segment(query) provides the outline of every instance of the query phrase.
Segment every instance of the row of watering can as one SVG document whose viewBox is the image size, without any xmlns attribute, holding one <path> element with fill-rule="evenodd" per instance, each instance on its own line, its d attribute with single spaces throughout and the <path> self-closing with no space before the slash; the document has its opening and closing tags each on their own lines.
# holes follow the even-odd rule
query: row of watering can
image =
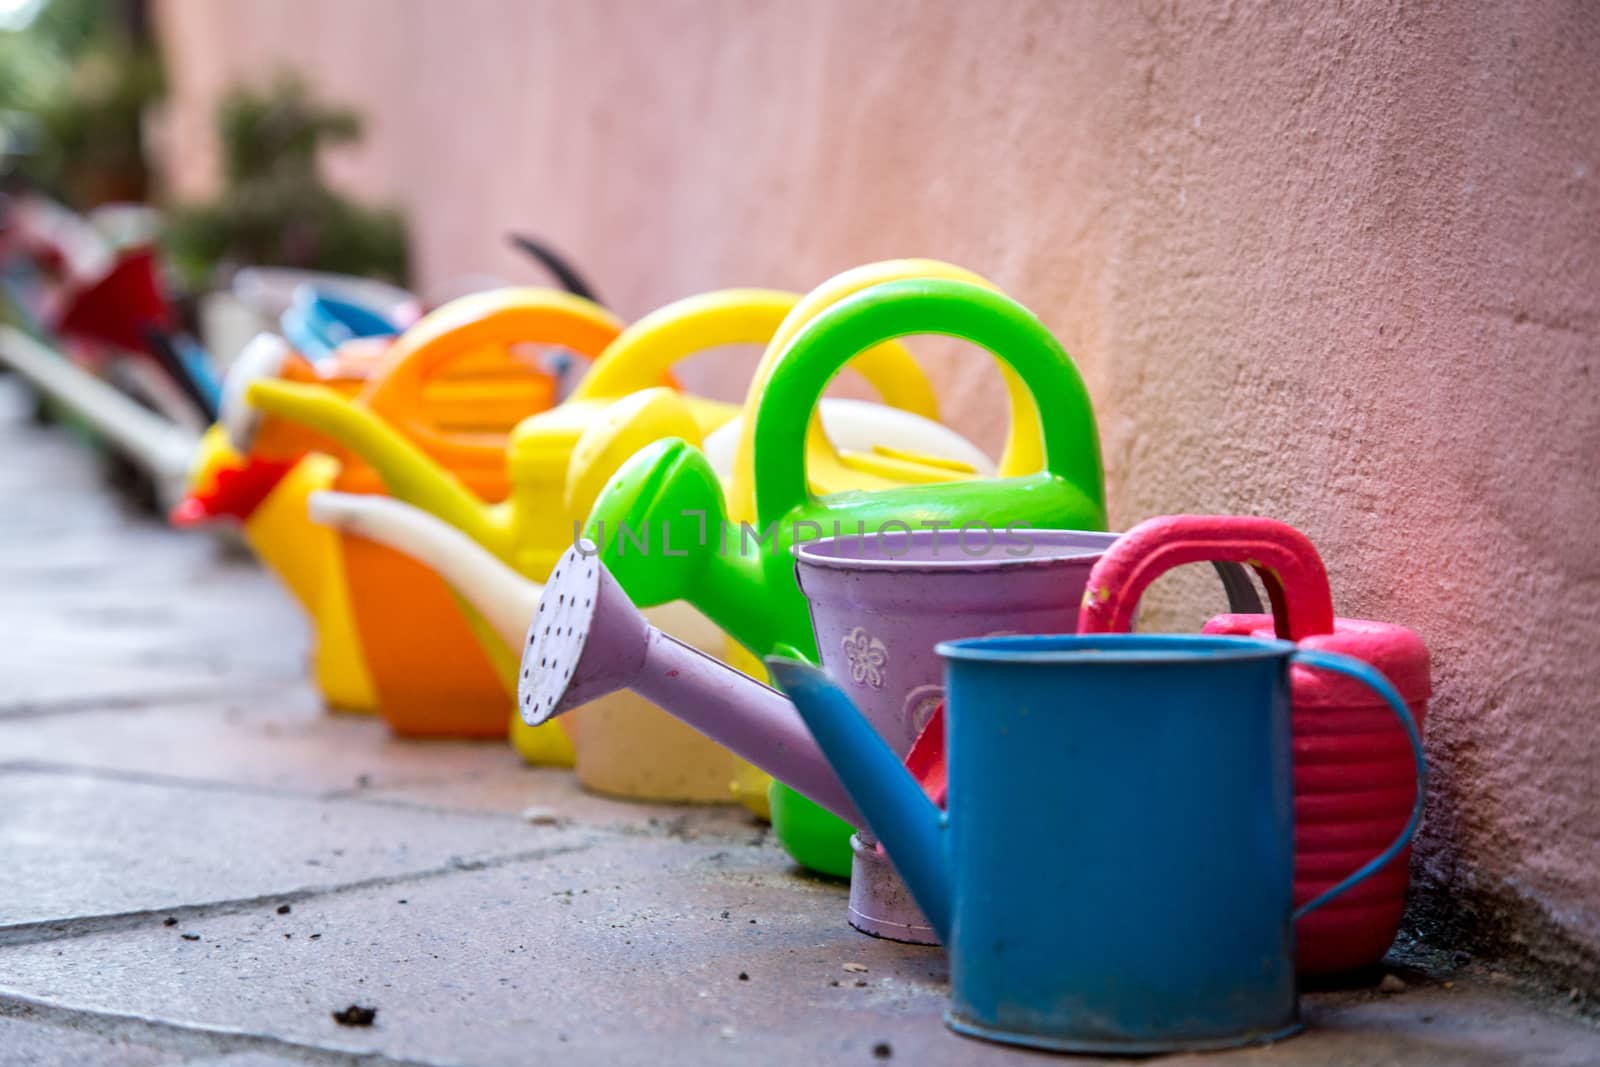
<svg viewBox="0 0 1600 1067">
<path fill-rule="evenodd" d="M 285 268 L 247 268 L 234 275 L 230 297 L 213 293 L 201 302 L 202 328 L 221 349 L 209 353 L 184 329 L 152 240 L 159 223 L 148 209 L 116 204 L 82 216 L 33 191 L 0 196 L 0 321 L 0 363 L 21 376 L 38 395 L 42 414 L 63 420 L 123 463 L 144 497 L 169 505 L 182 495 L 201 431 L 218 417 L 222 374 L 238 347 L 232 340 L 246 320 L 275 320 L 298 350 L 313 360 L 329 357 L 337 347 L 381 349 L 421 313 L 413 295 L 372 279 Z M 592 287 L 565 257 L 542 241 L 513 233 L 510 240 L 569 291 L 594 300 Z"/>
<path fill-rule="evenodd" d="M 377 713 L 405 736 L 510 736 L 530 762 L 573 766 L 586 788 L 645 801 L 745 801 L 801 865 L 851 879 L 848 922 L 874 936 L 947 946 L 952 964 L 951 1026 L 965 1033 L 1048 1048 L 1138 1052 L 1267 1041 L 1297 1029 L 1294 975 L 1360 968 L 1382 957 L 1398 927 L 1422 793 L 1421 721 L 1430 689 L 1427 650 L 1410 630 L 1336 616 L 1317 551 L 1294 529 L 1266 519 L 1177 515 L 1108 534 L 1094 410 L 1074 364 L 1040 320 L 978 275 L 934 260 L 900 260 L 861 266 L 802 294 L 739 289 L 688 297 L 627 325 L 591 299 L 542 289 L 501 290 L 452 301 L 374 350 L 340 346 L 319 357 L 263 334 L 232 368 L 180 519 L 239 518 L 249 542 L 295 593 L 316 626 L 315 675 L 330 706 Z M 939 422 L 934 390 L 900 339 L 917 333 L 956 336 L 997 358 L 1009 392 L 1012 426 L 998 462 Z M 1199 561 L 1216 565 L 1232 608 L 1192 637 L 1129 633 L 1141 593 L 1164 570 Z M 694 396 L 677 387 L 675 364 L 710 347 L 761 345 L 742 406 Z M 823 398 L 828 382 L 850 366 L 880 393 L 878 403 Z M 1245 569 L 1266 588 L 1272 612 L 1263 613 Z"/>
</svg>

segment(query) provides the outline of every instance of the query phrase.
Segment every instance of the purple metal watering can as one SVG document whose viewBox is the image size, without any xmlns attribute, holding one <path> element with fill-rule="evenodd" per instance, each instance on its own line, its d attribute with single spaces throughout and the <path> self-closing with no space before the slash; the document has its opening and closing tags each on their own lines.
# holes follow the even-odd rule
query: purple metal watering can
<svg viewBox="0 0 1600 1067">
<path fill-rule="evenodd" d="M 1003 633 L 1072 632 L 1090 570 L 1117 534 L 1073 531 L 996 531 L 974 528 L 842 536 L 796 546 L 797 580 L 808 601 L 822 668 L 849 693 L 871 725 L 898 756 L 904 758 L 944 697 L 942 662 L 934 649 L 939 641 Z M 849 921 L 864 933 L 899 941 L 932 945 L 939 941 L 871 833 L 862 828 L 851 838 L 852 862 Z"/>
<path fill-rule="evenodd" d="M 958 532 L 926 530 L 828 539 L 799 547 L 799 579 L 808 599 L 825 669 L 862 701 L 873 724 L 902 757 L 943 696 L 941 665 L 933 645 L 942 640 L 1036 629 L 1070 633 L 1090 570 L 1116 535 L 1073 531 Z M 856 827 L 865 825 L 793 707 L 781 693 L 651 627 L 591 551 L 575 546 L 556 565 L 523 648 L 519 703 L 523 719 L 533 726 L 620 688 L 633 690 Z M 935 932 L 918 911 L 875 840 L 856 835 L 849 921 L 867 933 L 914 943 L 937 943 Z M 1230 563 L 1219 568 L 1236 611 L 1259 603 L 1243 571 Z"/>
</svg>

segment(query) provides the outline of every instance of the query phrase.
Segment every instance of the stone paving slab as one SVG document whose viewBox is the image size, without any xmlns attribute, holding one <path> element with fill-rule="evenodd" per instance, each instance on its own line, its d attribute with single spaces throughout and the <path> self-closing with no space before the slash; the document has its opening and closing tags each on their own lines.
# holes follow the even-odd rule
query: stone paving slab
<svg viewBox="0 0 1600 1067">
<path fill-rule="evenodd" d="M 8 718 L 24 718 L 92 708 L 119 708 L 137 704 L 143 699 L 182 701 L 210 698 L 215 702 L 226 698 L 240 688 L 237 682 L 229 682 L 212 675 L 189 671 L 133 666 L 86 667 L 70 660 L 31 660 L 24 666 L 9 657 L 0 657 L 0 677 L 8 677 L 0 707 L 0 722 Z M 30 676 L 13 681 L 7 676 L 25 673 Z"/>
<path fill-rule="evenodd" d="M 258 685 L 263 680 L 297 681 L 303 677 L 307 643 L 305 624 L 288 598 L 262 586 L 259 570 L 242 564 L 220 565 L 214 545 L 194 542 L 180 558 L 152 566 L 130 567 L 125 558 L 98 558 L 67 543 L 46 562 L 31 567 L 26 553 L 7 552 L 0 570 L 0 680 L 0 717 L 166 696 L 227 695 L 230 690 Z M 50 602 L 50 612 L 37 610 L 42 599 Z"/>
<path fill-rule="evenodd" d="M 17 1003 L 0 1004 L 0 1063 L 42 1067 L 81 1067 L 106 1064 L 121 1067 L 301 1067 L 339 1062 L 318 1052 L 242 1050 L 234 1047 L 246 1043 L 233 1036 L 167 1032 L 120 1020 L 88 1020 Z M 48 1021 L 39 1017 L 48 1013 Z"/>
<path fill-rule="evenodd" d="M 116 1063 L 126 1067 L 166 1067 L 184 1062 L 184 1056 L 175 1050 L 124 1038 L 122 1039 L 50 1025 L 25 1018 L 0 1016 L 0 1056 L 12 1063 L 26 1063 L 34 1067 L 80 1067 L 85 1064 Z"/>
<path fill-rule="evenodd" d="M 583 830 L 352 803 L 331 803 L 246 789 L 199 789 L 89 774 L 51 773 L 22 765 L 0 769 L 0 938 L 2 944 L 15 928 L 92 917 L 197 907 L 215 902 L 292 896 L 353 883 L 387 880 L 535 852 L 586 847 L 593 835 Z M 159 927 L 163 916 L 154 913 L 148 925 Z"/>
<path fill-rule="evenodd" d="M 845 926 L 843 887 L 791 877 L 782 855 L 768 845 L 631 839 L 533 862 L 457 874 L 416 884 L 331 894 L 297 904 L 289 917 L 266 910 L 186 923 L 202 940 L 153 946 L 141 930 L 78 939 L 66 956 L 57 942 L 18 947 L 6 955 L 6 982 L 81 1008 L 114 1012 L 133 1002 L 155 1019 L 277 1034 L 293 1042 L 452 1063 L 515 1064 L 579 1055 L 585 1062 L 653 1062 L 669 1047 L 679 1059 L 727 1063 L 752 1056 L 780 1061 L 870 1059 L 871 1045 L 886 1040 L 970 1063 L 1005 1054 L 946 1035 L 936 1023 L 944 998 L 944 962 L 939 952 L 867 939 Z M 365 1032 L 337 1027 L 328 1013 L 352 1000 L 379 1008 L 378 1024 Z M 846 961 L 866 963 L 863 975 L 843 970 Z M 86 975 L 70 956 L 96 961 Z"/>
<path fill-rule="evenodd" d="M 0 632 L 7 635 L 0 657 L 9 684 L 0 704 L 13 706 L 25 700 L 84 693 L 85 677 L 124 675 L 130 693 L 148 692 L 180 682 L 246 682 L 256 677 L 301 678 L 306 658 L 306 625 L 286 596 L 261 596 L 260 573 L 247 564 L 219 565 L 214 545 L 196 543 L 188 556 L 161 567 L 138 567 L 132 575 L 112 577 L 112 572 L 128 568 L 125 560 L 85 560 L 82 553 L 65 551 L 49 564 L 30 569 L 25 559 L 9 558 L 0 569 Z M 52 611 L 38 613 L 36 603 L 48 596 Z M 132 672 L 148 672 L 147 680 Z"/>
<path fill-rule="evenodd" d="M 502 815 L 547 815 L 617 832 L 660 834 L 690 841 L 705 836 L 758 837 L 768 830 L 743 808 L 733 805 L 681 805 L 643 804 L 590 793 L 579 786 L 573 773 L 553 768 L 530 768 L 512 755 L 485 761 L 482 772 L 469 777 L 418 779 L 389 786 L 377 786 L 361 795 L 368 802 L 420 805 L 434 809 Z"/>
<path fill-rule="evenodd" d="M 270 908 L 195 918 L 182 926 L 199 940 L 132 929 L 15 947 L 6 952 L 0 1003 L 17 994 L 96 1017 L 131 1014 L 164 1026 L 269 1038 L 292 1050 L 321 1049 L 437 1064 L 626 1063 L 871 1062 L 883 1043 L 902 1061 L 927 1064 L 1045 1061 L 1036 1057 L 955 1037 L 941 1026 L 946 966 L 939 951 L 864 938 L 842 923 L 844 894 L 837 886 L 794 878 L 771 846 L 655 840 L 610 841 L 586 850 L 411 883 L 324 894 L 298 903 L 287 917 Z M 1308 1034 L 1270 1049 L 1165 1060 L 1193 1064 L 1530 1064 L 1571 1067 L 1595 1062 L 1596 1035 L 1581 1023 L 1556 1021 L 1513 998 L 1425 985 L 1401 995 L 1324 994 L 1307 997 Z M 370 1029 L 339 1027 L 329 1013 L 352 1002 L 379 1009 Z"/>
<path fill-rule="evenodd" d="M 408 742 L 394 738 L 376 717 L 325 713 L 313 692 L 299 684 L 230 694 L 226 705 L 214 699 L 172 703 L 151 701 L 147 706 L 77 711 L 73 714 L 0 721 L 0 758 L 33 764 L 162 777 L 174 783 L 232 784 L 319 796 L 396 784 L 468 778 L 502 765 L 510 776 L 525 768 L 508 747 L 477 742 Z M 174 759 L 173 739 L 182 738 L 182 759 Z"/>
<path fill-rule="evenodd" d="M 412 741 L 393 737 L 377 717 L 326 713 L 304 683 L 242 695 L 219 709 L 215 700 L 98 710 L 0 722 L 0 758 L 39 772 L 97 772 L 180 784 L 244 786 L 312 797 L 335 797 L 391 807 L 582 825 L 620 833 L 655 834 L 691 839 L 706 836 L 752 837 L 765 831 L 747 812 L 734 806 L 642 805 L 584 792 L 568 770 L 528 766 L 507 744 L 477 741 Z M 182 738 L 183 759 L 173 759 L 174 738 Z"/>
</svg>

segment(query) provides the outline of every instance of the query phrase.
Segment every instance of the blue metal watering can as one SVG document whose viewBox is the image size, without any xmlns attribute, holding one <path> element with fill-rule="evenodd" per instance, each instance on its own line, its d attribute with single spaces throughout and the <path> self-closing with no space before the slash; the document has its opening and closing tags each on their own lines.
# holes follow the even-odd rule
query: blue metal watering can
<svg viewBox="0 0 1600 1067">
<path fill-rule="evenodd" d="M 779 656 L 767 661 L 948 950 L 952 977 L 947 1024 L 962 1034 L 1052 1050 L 1128 1054 L 1222 1048 L 1277 1040 L 1299 1031 L 1292 922 L 1373 874 L 1409 842 L 1421 818 L 1424 768 L 1420 737 L 1405 703 L 1378 670 L 1351 656 L 1299 650 L 1288 641 L 1238 637 L 1120 635 L 989 637 L 940 644 L 947 682 L 948 814 L 940 811 L 844 694 L 819 670 Z M 1410 822 L 1383 853 L 1297 910 L 1291 900 L 1294 855 L 1290 729 L 1290 664 L 1345 674 L 1377 691 L 1402 723 L 1413 747 L 1418 785 Z"/>
</svg>

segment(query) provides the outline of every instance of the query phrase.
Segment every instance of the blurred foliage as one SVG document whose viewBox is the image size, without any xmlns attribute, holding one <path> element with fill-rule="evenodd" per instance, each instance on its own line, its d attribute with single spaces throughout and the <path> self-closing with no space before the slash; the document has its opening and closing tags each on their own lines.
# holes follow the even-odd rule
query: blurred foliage
<svg viewBox="0 0 1600 1067">
<path fill-rule="evenodd" d="M 0 31 L 0 155 L 6 156 L 7 168 L 74 206 L 85 209 L 107 201 L 144 199 L 150 182 L 143 154 L 143 118 L 146 107 L 161 96 L 164 87 L 158 55 L 150 43 L 144 5 L 140 0 L 44 0 L 22 28 Z"/>
<path fill-rule="evenodd" d="M 222 156 L 223 190 L 211 203 L 175 207 L 169 214 L 166 243 L 182 276 L 192 288 L 212 284 L 217 272 L 247 265 L 285 266 L 382 277 L 404 285 L 408 272 L 407 236 L 403 218 L 393 210 L 368 208 L 341 197 L 325 184 L 318 166 L 319 153 L 326 147 L 359 142 L 363 123 L 355 112 L 316 101 L 298 79 L 283 75 L 265 92 L 236 88 L 220 104 L 216 121 Z"/>
</svg>

